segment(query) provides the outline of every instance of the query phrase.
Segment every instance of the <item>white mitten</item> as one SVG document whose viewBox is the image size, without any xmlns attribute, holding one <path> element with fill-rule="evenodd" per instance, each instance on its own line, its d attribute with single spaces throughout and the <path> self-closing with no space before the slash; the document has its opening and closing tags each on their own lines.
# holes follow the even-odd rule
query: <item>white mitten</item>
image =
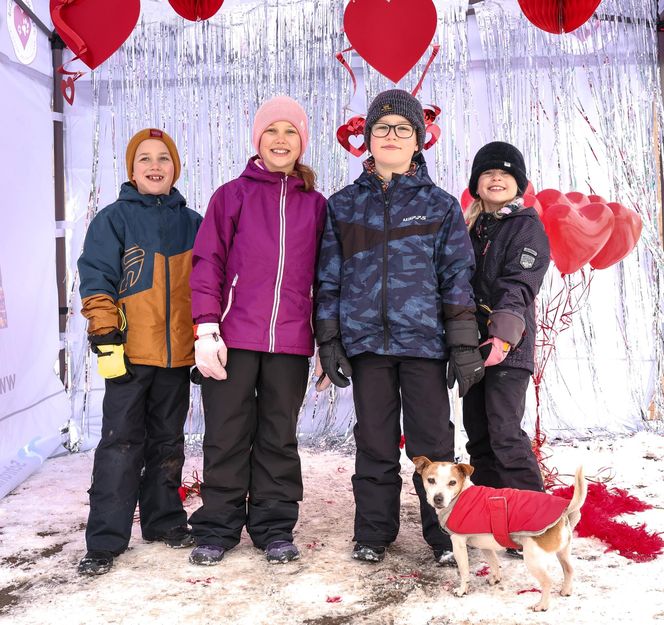
<svg viewBox="0 0 664 625">
<path fill-rule="evenodd" d="M 227 358 L 227 348 L 219 333 L 219 324 L 215 323 L 202 323 L 195 326 L 195 360 L 196 366 L 202 375 L 207 378 L 211 377 L 218 380 L 223 380 L 227 379 L 227 373 L 225 369 Z"/>
</svg>

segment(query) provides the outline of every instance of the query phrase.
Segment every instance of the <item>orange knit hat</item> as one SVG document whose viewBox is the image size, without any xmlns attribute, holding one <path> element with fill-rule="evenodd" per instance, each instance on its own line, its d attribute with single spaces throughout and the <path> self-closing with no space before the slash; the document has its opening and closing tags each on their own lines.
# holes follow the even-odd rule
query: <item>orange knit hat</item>
<svg viewBox="0 0 664 625">
<path fill-rule="evenodd" d="M 126 162 L 128 179 L 132 182 L 133 164 L 136 152 L 141 142 L 148 139 L 156 139 L 161 141 L 166 145 L 174 164 L 174 175 L 172 184 L 174 185 L 179 177 L 181 169 L 181 165 L 178 150 L 172 138 L 165 132 L 161 130 L 152 128 L 146 128 L 136 133 L 131 139 L 128 144 L 126 152 Z"/>
</svg>

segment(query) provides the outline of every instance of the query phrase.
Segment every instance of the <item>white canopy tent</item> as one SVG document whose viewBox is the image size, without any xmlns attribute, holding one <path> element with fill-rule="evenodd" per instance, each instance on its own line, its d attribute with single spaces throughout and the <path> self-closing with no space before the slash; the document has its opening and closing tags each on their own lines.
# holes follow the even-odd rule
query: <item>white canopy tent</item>
<svg viewBox="0 0 664 625">
<path fill-rule="evenodd" d="M 319 173 L 323 193 L 330 194 L 358 174 L 362 162 L 344 152 L 333 137 L 337 127 L 353 115 L 366 111 L 366 101 L 391 84 L 353 54 L 351 63 L 360 83 L 354 98 L 349 77 L 333 56 L 347 45 L 341 32 L 342 0 L 227 0 L 214 18 L 206 23 L 184 22 L 165 1 L 143 0 L 140 21 L 124 46 L 100 68 L 77 81 L 74 103 L 63 114 L 65 145 L 66 216 L 58 225 L 54 220 L 52 69 L 50 42 L 35 26 L 14 36 L 15 2 L 6 0 L 0 19 L 0 75 L 6 91 L 1 102 L 4 188 L 8 190 L 0 232 L 0 497 L 10 491 L 49 454 L 95 446 L 99 435 L 103 386 L 87 348 L 84 322 L 80 316 L 75 266 L 89 218 L 115 198 L 123 176 L 125 144 L 133 132 L 148 125 L 164 127 L 174 136 L 183 158 L 183 178 L 179 187 L 193 208 L 203 213 L 213 189 L 239 173 L 249 153 L 250 119 L 263 98 L 284 91 L 301 100 L 312 116 L 312 147 L 307 158 Z M 484 143 L 496 139 L 512 141 L 523 149 L 536 190 L 550 187 L 594 193 L 639 209 L 646 227 L 637 251 L 617 266 L 595 273 L 587 299 L 558 338 L 541 387 L 541 427 L 550 436 L 586 436 L 598 432 L 625 433 L 662 424 L 662 277 L 660 172 L 662 107 L 656 52 L 655 9 L 635 0 L 605 0 L 584 32 L 556 37 L 539 32 L 525 21 L 515 0 L 476 2 L 435 0 L 440 15 L 436 38 L 442 49 L 425 81 L 420 101 L 441 106 L 441 140 L 425 154 L 434 179 L 458 197 L 464 189 L 474 151 Z M 317 396 L 311 388 L 301 416 L 302 438 L 338 440 L 348 436 L 353 417 L 350 391 Z M 67 249 L 65 290 L 68 308 L 66 332 L 59 334 L 55 240 L 64 236 Z M 202 432 L 198 393 L 194 391 L 188 433 L 197 436 Z M 547 303 L 563 286 L 553 265 L 541 299 Z M 428 54 L 399 85 L 411 90 L 423 70 Z M 31 0 L 33 10 L 50 29 L 47 0 Z M 59 381 L 58 352 L 63 347 L 68 358 L 64 385 Z M 527 410 L 527 426 L 534 431 L 537 408 L 533 392 Z"/>
</svg>

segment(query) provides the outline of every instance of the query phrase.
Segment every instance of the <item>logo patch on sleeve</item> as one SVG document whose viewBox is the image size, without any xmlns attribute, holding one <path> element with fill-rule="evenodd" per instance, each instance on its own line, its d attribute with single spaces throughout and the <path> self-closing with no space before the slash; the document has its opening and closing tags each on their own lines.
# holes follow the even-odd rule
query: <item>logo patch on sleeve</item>
<svg viewBox="0 0 664 625">
<path fill-rule="evenodd" d="M 531 269 L 535 263 L 537 254 L 537 252 L 529 248 L 524 248 L 521 254 L 519 262 L 523 269 Z"/>
</svg>

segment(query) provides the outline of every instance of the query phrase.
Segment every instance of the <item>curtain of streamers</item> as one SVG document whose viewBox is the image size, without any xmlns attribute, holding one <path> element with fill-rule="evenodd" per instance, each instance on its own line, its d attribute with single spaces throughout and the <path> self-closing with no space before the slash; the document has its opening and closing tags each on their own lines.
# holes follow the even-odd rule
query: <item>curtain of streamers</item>
<svg viewBox="0 0 664 625">
<path fill-rule="evenodd" d="M 469 8 L 467 0 L 436 1 L 439 25 L 433 42 L 442 46 L 418 96 L 422 103 L 441 106 L 441 138 L 432 150 L 434 180 L 458 197 L 466 186 L 474 152 L 487 141 L 507 140 L 523 150 L 536 191 L 547 187 L 595 193 L 638 210 L 645 226 L 637 250 L 618 266 L 601 272 L 592 285 L 587 303 L 576 313 L 549 363 L 543 382 L 543 421 L 555 433 L 592 432 L 602 420 L 584 417 L 607 408 L 606 385 L 614 383 L 598 364 L 598 344 L 612 346 L 630 403 L 624 415 L 624 429 L 634 429 L 633 414 L 663 414 L 662 379 L 664 316 L 662 290 L 664 259 L 657 227 L 661 217 L 657 191 L 663 113 L 658 75 L 655 5 L 637 0 L 604 0 L 593 18 L 576 32 L 556 37 L 534 28 L 522 15 L 517 4 L 487 0 Z M 170 15 L 157 21 L 141 20 L 129 40 L 92 78 L 96 121 L 89 217 L 97 210 L 95 166 L 99 155 L 99 109 L 107 107 L 113 149 L 116 187 L 124 180 L 124 147 L 135 130 L 152 125 L 166 128 L 178 144 L 184 168 L 178 186 L 191 207 L 203 213 L 215 187 L 239 175 L 251 153 L 250 134 L 253 115 L 263 100 L 282 92 L 299 100 L 310 114 L 311 145 L 304 160 L 317 170 L 320 190 L 329 195 L 346 184 L 349 157 L 335 140 L 335 130 L 350 114 L 343 108 L 351 99 L 352 81 L 333 55 L 348 45 L 342 32 L 344 1 L 269 0 L 221 11 L 208 22 L 191 23 Z M 354 421 L 350 390 L 316 394 L 310 383 L 302 413 L 307 438 L 316 442 L 346 440 Z M 75 413 L 83 422 L 90 375 L 84 340 L 70 346 L 70 381 Z M 354 64 L 367 103 L 383 89 L 395 86 L 362 61 Z M 562 282 L 553 265 L 540 296 L 540 314 Z M 188 433 L 198 435 L 203 431 L 199 393 L 195 389 Z M 412 91 L 423 73 L 430 49 L 398 86 Z M 648 380 L 643 381 L 643 353 L 652 361 Z M 609 337 L 599 320 L 615 321 Z M 574 387 L 578 379 L 586 380 L 584 389 Z"/>
</svg>

